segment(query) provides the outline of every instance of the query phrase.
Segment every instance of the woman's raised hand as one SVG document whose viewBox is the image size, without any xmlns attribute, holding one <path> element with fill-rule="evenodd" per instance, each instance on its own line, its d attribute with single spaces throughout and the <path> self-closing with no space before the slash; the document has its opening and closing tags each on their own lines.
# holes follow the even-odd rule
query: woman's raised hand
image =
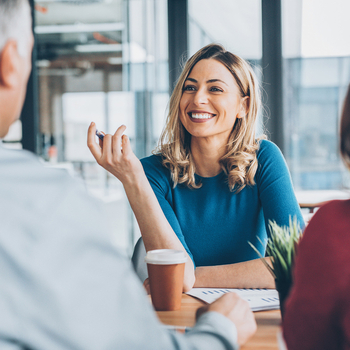
<svg viewBox="0 0 350 350">
<path fill-rule="evenodd" d="M 123 184 L 127 196 L 140 228 L 145 244 L 146 250 L 159 249 L 167 248 L 181 250 L 185 249 L 173 230 L 163 212 L 143 169 L 142 164 L 132 151 L 129 139 L 123 133 L 127 127 L 120 126 L 114 135 L 105 135 L 102 142 L 96 143 L 96 126 L 92 122 L 88 131 L 88 137 L 87 144 L 97 163 L 119 179 Z M 193 287 L 195 281 L 194 266 L 190 256 L 186 264 L 184 282 L 184 290 L 187 291 Z M 148 287 L 148 280 L 145 284 L 146 291 Z"/>
<path fill-rule="evenodd" d="M 103 141 L 99 140 L 99 144 L 97 144 L 95 135 L 96 131 L 96 127 L 95 123 L 91 123 L 88 130 L 87 145 L 98 164 L 115 176 L 124 184 L 131 183 L 136 180 L 138 176 L 144 174 L 142 164 L 132 151 L 129 138 L 123 134 L 127 127 L 123 125 L 118 128 L 114 135 L 106 134 L 103 139 Z"/>
</svg>

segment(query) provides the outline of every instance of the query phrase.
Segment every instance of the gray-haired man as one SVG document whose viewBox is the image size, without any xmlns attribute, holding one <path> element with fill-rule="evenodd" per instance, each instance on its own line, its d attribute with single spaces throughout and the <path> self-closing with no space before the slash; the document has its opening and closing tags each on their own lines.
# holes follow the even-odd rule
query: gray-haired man
<svg viewBox="0 0 350 350">
<path fill-rule="evenodd" d="M 217 349 L 234 349 L 246 341 L 256 328 L 254 318 L 247 304 L 234 294 L 226 295 L 208 307 L 199 319 L 194 329 L 183 336 L 163 329 L 154 313 L 142 287 L 132 270 L 129 261 L 125 260 L 112 245 L 105 223 L 106 219 L 99 204 L 87 195 L 84 189 L 64 172 L 43 167 L 36 156 L 26 151 L 7 150 L 0 146 L 0 350 L 27 349 L 82 349 L 86 350 L 123 349 L 129 350 L 138 349 Z M 34 39 L 31 30 L 30 8 L 27 0 L 0 0 L 0 139 L 6 135 L 10 126 L 18 117 L 24 101 L 27 81 L 31 70 L 31 53 Z"/>
</svg>

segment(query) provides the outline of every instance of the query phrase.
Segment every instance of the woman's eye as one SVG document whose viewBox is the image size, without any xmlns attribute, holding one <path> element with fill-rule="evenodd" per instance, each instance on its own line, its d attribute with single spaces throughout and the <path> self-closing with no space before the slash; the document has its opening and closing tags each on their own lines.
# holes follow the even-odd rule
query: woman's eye
<svg viewBox="0 0 350 350">
<path fill-rule="evenodd" d="M 191 85 L 188 85 L 183 87 L 183 91 L 195 91 L 195 87 Z"/>
<path fill-rule="evenodd" d="M 215 87 L 211 87 L 210 90 L 210 91 L 215 92 L 222 92 L 223 90 L 219 88 Z"/>
</svg>

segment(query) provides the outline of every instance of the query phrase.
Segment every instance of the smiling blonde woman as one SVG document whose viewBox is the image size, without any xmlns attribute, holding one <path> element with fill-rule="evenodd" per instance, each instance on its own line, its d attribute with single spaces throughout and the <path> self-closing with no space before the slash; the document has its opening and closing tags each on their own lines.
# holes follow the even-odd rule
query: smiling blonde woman
<svg viewBox="0 0 350 350">
<path fill-rule="evenodd" d="M 186 64 L 171 97 L 168 118 L 157 151 L 151 156 L 139 161 L 132 151 L 127 136 L 123 134 L 126 126 L 120 127 L 114 135 L 106 135 L 99 146 L 95 140 L 95 124 L 90 125 L 88 136 L 88 146 L 98 163 L 118 178 L 123 184 L 130 203 L 140 227 L 146 250 L 166 248 L 185 250 L 189 258 L 185 268 L 184 287 L 185 292 L 193 287 L 274 288 L 274 282 L 254 251 L 249 247 L 248 241 L 257 246 L 269 236 L 268 221 L 274 220 L 281 225 L 288 224 L 289 216 L 296 216 L 302 226 L 303 219 L 295 197 L 289 173 L 283 157 L 276 145 L 269 141 L 256 139 L 255 126 L 260 103 L 258 84 L 250 65 L 241 58 L 227 51 L 220 45 L 211 44 L 198 51 Z M 265 254 L 265 247 L 260 245 L 261 254 Z"/>
<path fill-rule="evenodd" d="M 238 95 L 249 103 L 249 107 L 244 118 L 238 118 L 226 144 L 226 151 L 220 160 L 221 169 L 228 175 L 229 186 L 231 190 L 235 189 L 238 193 L 247 185 L 255 185 L 254 178 L 257 168 L 257 161 L 256 152 L 258 148 L 258 143 L 255 136 L 255 128 L 257 116 L 261 102 L 259 89 L 255 75 L 250 65 L 243 59 L 227 51 L 219 45 L 209 45 L 200 50 L 188 60 L 176 85 L 170 100 L 170 109 L 165 128 L 160 139 L 159 152 L 164 156 L 163 164 L 170 169 L 173 177 L 174 185 L 181 183 L 193 188 L 198 188 L 202 185 L 195 182 L 195 166 L 191 155 L 191 138 L 181 122 L 179 117 L 180 111 L 180 103 L 183 93 L 188 93 L 189 84 L 185 84 L 190 72 L 197 63 L 204 59 L 213 59 L 221 63 L 234 76 L 238 89 Z"/>
</svg>

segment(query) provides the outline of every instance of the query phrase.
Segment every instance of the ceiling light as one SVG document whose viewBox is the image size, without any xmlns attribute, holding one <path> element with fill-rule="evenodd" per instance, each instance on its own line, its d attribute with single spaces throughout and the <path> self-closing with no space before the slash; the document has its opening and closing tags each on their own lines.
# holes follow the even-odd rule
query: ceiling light
<svg viewBox="0 0 350 350">
<path fill-rule="evenodd" d="M 47 34 L 66 33 L 70 33 L 93 32 L 103 32 L 116 31 L 120 31 L 124 29 L 124 23 L 118 22 L 113 23 L 107 23 L 85 24 L 61 25 L 44 25 L 35 27 L 35 34 Z"/>
<path fill-rule="evenodd" d="M 75 46 L 75 50 L 78 52 L 121 52 L 122 50 L 122 45 L 120 44 L 92 44 L 90 45 L 79 45 Z"/>
<path fill-rule="evenodd" d="M 110 0 L 35 0 L 36 3 L 44 3 L 42 2 L 49 3 L 65 3 L 75 5 L 82 5 L 94 3 L 109 3 L 112 1 Z"/>
</svg>

